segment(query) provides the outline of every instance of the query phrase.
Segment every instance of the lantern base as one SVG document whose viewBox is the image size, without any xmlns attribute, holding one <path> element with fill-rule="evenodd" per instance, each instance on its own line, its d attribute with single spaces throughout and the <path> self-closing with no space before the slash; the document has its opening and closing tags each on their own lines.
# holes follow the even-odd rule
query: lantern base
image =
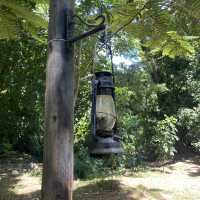
<svg viewBox="0 0 200 200">
<path fill-rule="evenodd" d="M 102 155 L 115 154 L 119 154 L 123 153 L 123 151 L 120 145 L 120 142 L 113 139 L 115 138 L 111 137 L 103 138 L 99 137 L 95 137 L 95 141 L 92 142 L 94 142 L 91 149 L 91 154 L 94 155 Z"/>
</svg>

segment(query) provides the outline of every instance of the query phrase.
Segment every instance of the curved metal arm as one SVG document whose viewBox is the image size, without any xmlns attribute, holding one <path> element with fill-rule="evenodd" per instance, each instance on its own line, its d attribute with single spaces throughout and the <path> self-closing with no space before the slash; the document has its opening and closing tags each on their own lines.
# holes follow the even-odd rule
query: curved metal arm
<svg viewBox="0 0 200 200">
<path fill-rule="evenodd" d="M 95 21 L 99 21 L 97 20 L 101 19 L 101 22 L 97 24 L 91 24 L 86 21 L 83 20 L 80 16 L 76 15 L 74 15 L 74 19 L 75 18 L 79 19 L 80 22 L 88 26 L 89 27 L 96 27 L 104 24 L 106 19 L 104 15 L 100 15 L 95 18 Z"/>
<path fill-rule="evenodd" d="M 84 24 L 88 26 L 88 27 L 92 27 L 92 29 L 86 32 L 85 32 L 78 36 L 76 36 L 68 40 L 67 41 L 71 43 L 73 43 L 89 36 L 97 33 L 98 32 L 102 31 L 106 29 L 105 20 L 106 20 L 104 15 L 97 16 L 95 19 L 96 21 L 100 19 L 101 19 L 101 22 L 97 24 L 91 24 L 82 20 L 79 16 L 75 15 L 74 14 L 74 19 L 75 17 L 77 18 Z"/>
</svg>

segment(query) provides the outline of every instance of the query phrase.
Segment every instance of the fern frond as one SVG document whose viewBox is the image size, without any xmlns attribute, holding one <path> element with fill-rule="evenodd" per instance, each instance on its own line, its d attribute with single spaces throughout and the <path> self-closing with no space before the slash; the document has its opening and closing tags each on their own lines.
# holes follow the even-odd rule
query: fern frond
<svg viewBox="0 0 200 200">
<path fill-rule="evenodd" d="M 37 27 L 40 27 L 47 28 L 48 22 L 41 17 L 35 14 L 30 10 L 17 4 L 17 3 L 10 0 L 1 0 L 0 3 L 0 5 L 2 5 L 10 9 L 10 13 L 11 12 L 17 16 L 17 17 L 25 19 L 27 21 Z"/>
<path fill-rule="evenodd" d="M 30 26 L 32 30 L 38 28 L 42 28 L 47 29 L 47 24 L 48 26 L 47 20 L 46 20 L 42 17 L 31 10 L 22 6 L 11 0 L 0 0 L 0 38 L 13 38 L 17 36 L 21 30 L 21 22 L 19 25 L 19 21 L 21 21 L 24 26 Z"/>
<path fill-rule="evenodd" d="M 0 15 L 0 39 L 9 38 L 15 38 L 19 30 L 18 24 L 17 23 L 15 19 L 15 16 L 9 13 L 1 12 Z"/>
</svg>

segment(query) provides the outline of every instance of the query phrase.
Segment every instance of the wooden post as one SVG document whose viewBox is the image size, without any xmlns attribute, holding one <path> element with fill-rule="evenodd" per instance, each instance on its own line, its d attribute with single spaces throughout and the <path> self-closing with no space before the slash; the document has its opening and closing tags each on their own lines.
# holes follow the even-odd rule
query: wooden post
<svg viewBox="0 0 200 200">
<path fill-rule="evenodd" d="M 45 125 L 44 148 L 44 161 L 42 187 L 42 200 L 72 200 L 73 170 L 73 118 L 74 82 L 73 45 L 67 44 L 66 40 L 72 37 L 73 29 L 73 24 L 67 27 L 67 21 L 71 21 L 74 7 L 74 0 L 51 0 L 50 5 L 49 39 L 49 48 L 48 55 L 46 84 L 45 105 Z"/>
</svg>

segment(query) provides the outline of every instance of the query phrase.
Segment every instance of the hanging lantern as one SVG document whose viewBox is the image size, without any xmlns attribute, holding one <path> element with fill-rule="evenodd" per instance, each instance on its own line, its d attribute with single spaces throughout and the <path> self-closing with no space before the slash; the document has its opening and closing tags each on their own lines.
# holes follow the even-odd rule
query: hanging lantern
<svg viewBox="0 0 200 200">
<path fill-rule="evenodd" d="M 114 96 L 115 96 L 114 91 L 113 77 L 111 73 L 110 72 L 102 71 L 104 72 L 99 72 L 95 73 L 95 79 L 93 79 L 92 84 L 92 114 L 91 112 L 92 125 L 93 143 L 91 149 L 91 154 L 101 155 L 104 154 L 115 154 L 122 153 L 122 149 L 120 145 L 119 137 L 118 137 L 116 132 L 117 132 L 116 126 L 117 118 L 115 107 Z"/>
</svg>

